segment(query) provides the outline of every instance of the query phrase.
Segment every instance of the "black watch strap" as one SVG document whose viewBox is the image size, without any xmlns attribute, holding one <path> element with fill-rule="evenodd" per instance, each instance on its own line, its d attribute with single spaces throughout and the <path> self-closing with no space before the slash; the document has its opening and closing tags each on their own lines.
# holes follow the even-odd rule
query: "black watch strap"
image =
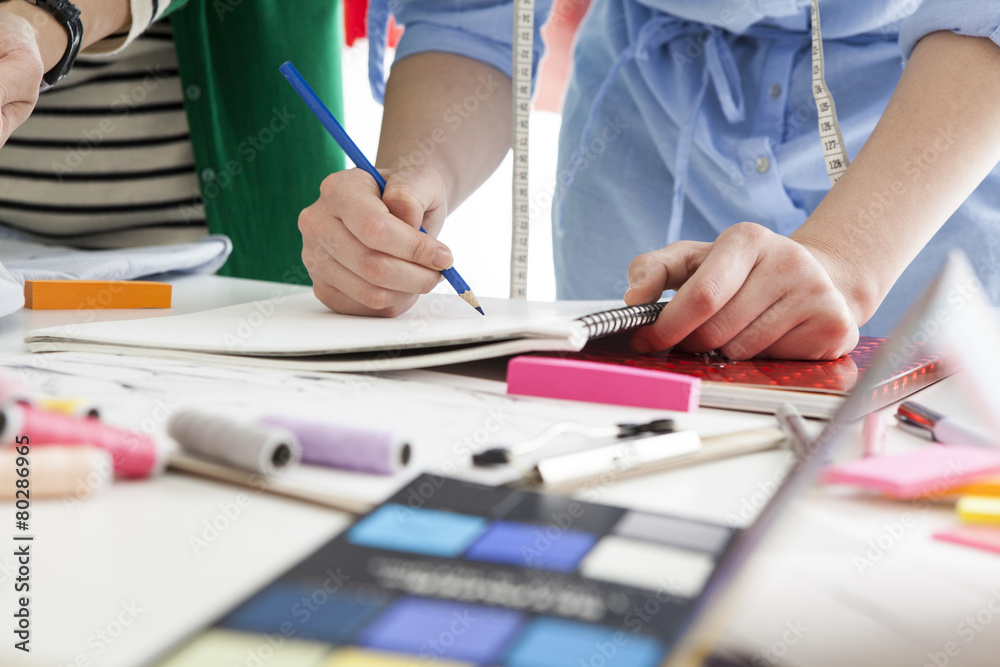
<svg viewBox="0 0 1000 667">
<path fill-rule="evenodd" d="M 27 0 L 28 2 L 46 10 L 56 18 L 59 23 L 63 25 L 68 34 L 69 40 L 65 53 L 58 63 L 44 75 L 41 89 L 43 91 L 51 87 L 68 73 L 75 62 L 81 48 L 83 36 L 83 27 L 80 17 L 80 11 L 78 7 L 68 0 Z"/>
</svg>

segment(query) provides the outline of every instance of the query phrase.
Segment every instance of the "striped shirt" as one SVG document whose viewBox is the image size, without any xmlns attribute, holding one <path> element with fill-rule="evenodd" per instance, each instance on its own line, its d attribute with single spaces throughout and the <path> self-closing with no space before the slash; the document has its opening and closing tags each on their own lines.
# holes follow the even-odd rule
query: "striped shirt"
<svg viewBox="0 0 1000 667">
<path fill-rule="evenodd" d="M 109 57 L 81 55 L 72 71 L 57 87 L 41 95 L 33 114 L 14 133 L 0 152 L 0 223 L 43 241 L 88 248 L 116 247 L 182 242 L 204 237 L 206 229 L 171 31 L 167 21 L 158 21 L 119 52 Z M 127 35 L 116 35 L 101 43 L 124 42 Z"/>
</svg>

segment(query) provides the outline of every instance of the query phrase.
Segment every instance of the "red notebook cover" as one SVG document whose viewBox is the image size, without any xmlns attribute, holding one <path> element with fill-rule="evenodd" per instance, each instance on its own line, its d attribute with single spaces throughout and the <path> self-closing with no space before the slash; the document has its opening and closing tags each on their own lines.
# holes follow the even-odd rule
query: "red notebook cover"
<svg viewBox="0 0 1000 667">
<path fill-rule="evenodd" d="M 862 336 L 857 347 L 845 357 L 830 361 L 796 361 L 759 358 L 734 362 L 714 353 L 696 354 L 669 351 L 643 355 L 632 352 L 630 348 L 631 332 L 591 340 L 582 351 L 573 353 L 535 353 L 540 355 L 618 364 L 696 376 L 703 380 L 701 405 L 770 412 L 783 402 L 792 402 L 806 416 L 829 417 L 874 361 L 880 346 L 886 339 Z M 878 383 L 873 389 L 872 411 L 893 403 L 951 374 L 954 370 L 939 355 L 916 357 L 906 368 Z"/>
</svg>

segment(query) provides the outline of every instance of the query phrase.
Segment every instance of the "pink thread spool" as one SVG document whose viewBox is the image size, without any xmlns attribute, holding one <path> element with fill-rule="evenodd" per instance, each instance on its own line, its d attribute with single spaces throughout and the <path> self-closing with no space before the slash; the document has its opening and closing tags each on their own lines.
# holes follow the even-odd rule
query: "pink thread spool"
<svg viewBox="0 0 1000 667">
<path fill-rule="evenodd" d="M 30 445 L 90 445 L 107 451 L 111 454 L 116 475 L 132 478 L 141 478 L 149 476 L 156 470 L 160 460 L 155 443 L 148 436 L 112 427 L 96 419 L 79 417 L 43 410 L 24 404 L 10 404 L 0 409 L 0 443 L 11 444 L 20 436 L 28 436 Z"/>
</svg>

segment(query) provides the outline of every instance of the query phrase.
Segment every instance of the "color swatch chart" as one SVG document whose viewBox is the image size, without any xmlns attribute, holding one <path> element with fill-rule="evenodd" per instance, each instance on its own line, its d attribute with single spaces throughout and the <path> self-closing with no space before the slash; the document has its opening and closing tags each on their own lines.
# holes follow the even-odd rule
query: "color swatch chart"
<svg viewBox="0 0 1000 667">
<path fill-rule="evenodd" d="M 555 496 L 481 485 L 423 474 L 344 532 L 218 621 L 213 627 L 160 663 L 159 667 L 195 667 L 260 663 L 277 667 L 400 667 L 416 665 L 491 665 L 513 667 L 653 667 L 661 662 L 689 619 L 694 604 L 721 555 L 739 532 L 732 527 L 679 517 L 651 514 Z"/>
</svg>

